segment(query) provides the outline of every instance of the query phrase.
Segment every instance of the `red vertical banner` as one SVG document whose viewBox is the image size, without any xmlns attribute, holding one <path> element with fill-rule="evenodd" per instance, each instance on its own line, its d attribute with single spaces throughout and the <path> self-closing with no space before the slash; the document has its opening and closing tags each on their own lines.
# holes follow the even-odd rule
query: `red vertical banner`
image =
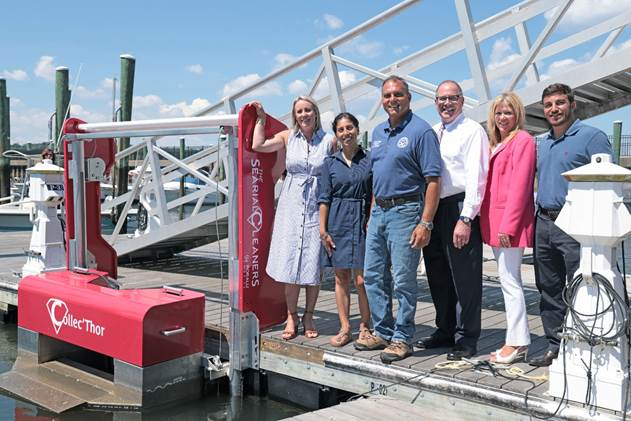
<svg viewBox="0 0 631 421">
<path fill-rule="evenodd" d="M 279 153 L 259 153 L 252 151 L 252 137 L 257 117 L 256 109 L 250 105 L 246 105 L 240 110 L 238 124 L 238 209 L 239 297 L 239 310 L 243 312 L 252 311 L 258 317 L 261 330 L 282 323 L 287 318 L 284 289 L 284 284 L 274 281 L 266 272 L 274 218 L 274 183 L 272 172 Z M 265 127 L 266 138 L 270 138 L 277 133 L 286 129 L 285 125 L 267 115 Z"/>
</svg>

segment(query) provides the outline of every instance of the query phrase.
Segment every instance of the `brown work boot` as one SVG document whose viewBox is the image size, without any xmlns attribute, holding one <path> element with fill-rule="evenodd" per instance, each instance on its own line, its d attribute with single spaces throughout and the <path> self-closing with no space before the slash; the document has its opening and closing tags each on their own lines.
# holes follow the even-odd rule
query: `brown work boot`
<svg viewBox="0 0 631 421">
<path fill-rule="evenodd" d="M 380 350 L 385 349 L 388 345 L 388 341 L 373 333 L 368 332 L 364 332 L 354 343 L 354 348 L 359 351 L 365 351 Z"/>
<path fill-rule="evenodd" d="M 385 364 L 389 364 L 395 361 L 403 360 L 412 354 L 412 350 L 410 346 L 406 343 L 401 341 L 392 341 L 388 347 L 380 354 L 381 361 Z"/>
</svg>

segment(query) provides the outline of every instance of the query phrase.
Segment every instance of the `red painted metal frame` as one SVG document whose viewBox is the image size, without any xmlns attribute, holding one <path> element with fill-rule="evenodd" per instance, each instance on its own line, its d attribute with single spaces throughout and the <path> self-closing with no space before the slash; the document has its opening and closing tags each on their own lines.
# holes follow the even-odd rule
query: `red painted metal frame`
<svg viewBox="0 0 631 421">
<path fill-rule="evenodd" d="M 275 282 L 266 272 L 274 215 L 274 173 L 278 167 L 277 162 L 284 166 L 284 153 L 258 153 L 251 150 L 253 132 L 256 122 L 256 111 L 253 106 L 247 105 L 240 110 L 238 123 L 239 133 L 238 165 L 238 212 L 239 298 L 238 309 L 243 312 L 251 311 L 257 316 L 261 330 L 283 322 L 287 318 L 284 289 L 284 284 Z M 285 129 L 286 125 L 267 115 L 265 129 L 266 139 Z"/>
<path fill-rule="evenodd" d="M 96 258 L 97 270 L 106 272 L 113 278 L 117 278 L 117 253 L 101 235 L 100 190 L 100 181 L 86 181 L 85 186 L 85 209 L 87 232 L 87 249 Z M 104 139 L 84 140 L 84 159 L 95 158 L 103 159 L 105 166 L 105 174 L 109 174 L 115 162 L 116 145 L 113 137 Z M 67 224 L 66 249 L 69 250 L 69 241 L 75 238 L 73 192 L 73 184 L 69 172 L 69 163 L 72 158 L 69 148 L 69 143 L 65 140 L 64 145 L 65 196 L 66 218 Z M 75 118 L 69 118 L 64 123 L 64 134 L 81 132 L 77 127 L 85 122 Z"/>
</svg>

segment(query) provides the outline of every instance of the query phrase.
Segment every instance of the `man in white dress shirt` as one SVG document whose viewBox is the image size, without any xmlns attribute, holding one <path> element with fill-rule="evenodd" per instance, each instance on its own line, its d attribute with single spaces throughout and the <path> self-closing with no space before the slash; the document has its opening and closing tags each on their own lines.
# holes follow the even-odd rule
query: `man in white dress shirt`
<svg viewBox="0 0 631 421">
<path fill-rule="evenodd" d="M 417 342 L 417 346 L 425 349 L 453 346 L 447 357 L 450 361 L 473 357 L 477 352 L 477 343 L 481 328 L 482 264 L 482 244 L 478 215 L 485 189 L 489 157 L 489 144 L 487 134 L 480 124 L 464 116 L 462 112 L 464 99 L 461 87 L 454 81 L 446 80 L 437 87 L 435 103 L 441 122 L 434 126 L 439 140 L 443 164 L 440 200 L 434 221 L 434 232 L 429 243 L 423 251 L 430 290 L 436 310 L 436 330 L 432 335 Z"/>
</svg>

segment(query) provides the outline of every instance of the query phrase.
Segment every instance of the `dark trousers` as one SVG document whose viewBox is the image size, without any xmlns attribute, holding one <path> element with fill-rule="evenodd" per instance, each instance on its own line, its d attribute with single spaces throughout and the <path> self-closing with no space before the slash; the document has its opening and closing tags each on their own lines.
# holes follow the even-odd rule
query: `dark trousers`
<svg viewBox="0 0 631 421">
<path fill-rule="evenodd" d="M 464 194 L 441 199 L 434 221 L 434 227 L 429 244 L 423 250 L 424 258 L 430 290 L 436 311 L 436 321 L 437 331 L 433 334 L 443 337 L 454 338 L 456 343 L 475 348 L 481 331 L 482 264 L 482 243 L 478 217 L 472 221 L 469 243 L 460 249 L 455 248 L 453 242 L 453 232 L 460 215 Z"/>
<path fill-rule="evenodd" d="M 536 219 L 535 236 L 534 261 L 536 286 L 541 294 L 540 303 L 540 313 L 545 334 L 548 341 L 550 350 L 558 350 L 560 345 L 560 333 L 567 308 L 562 298 L 562 294 L 567 281 L 571 280 L 578 269 L 580 260 L 580 244 L 555 225 L 554 221 L 539 214 Z"/>
</svg>

